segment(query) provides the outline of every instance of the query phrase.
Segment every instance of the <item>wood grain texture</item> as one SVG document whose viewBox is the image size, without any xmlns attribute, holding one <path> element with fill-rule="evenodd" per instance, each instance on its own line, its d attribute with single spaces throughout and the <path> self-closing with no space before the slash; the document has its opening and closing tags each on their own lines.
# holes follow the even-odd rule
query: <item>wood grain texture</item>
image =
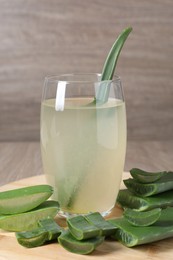
<svg viewBox="0 0 173 260">
<path fill-rule="evenodd" d="M 86 1 L 76 0 L 42 0 L 38 1 L 32 0 L 0 0 L 0 104 L 0 141 L 27 141 L 39 140 L 39 123 L 41 94 L 44 77 L 48 75 L 75 72 L 100 72 L 105 58 L 113 42 L 122 29 L 130 24 L 134 29 L 127 42 L 121 55 L 116 72 L 121 76 L 124 88 L 127 106 L 128 126 L 128 140 L 173 140 L 173 104 L 172 100 L 173 94 L 172 82 L 173 60 L 173 0 L 147 0 L 143 1 L 133 0 L 90 0 Z"/>
<path fill-rule="evenodd" d="M 42 173 L 42 164 L 41 160 L 40 147 L 39 143 L 35 142 L 21 142 L 7 143 L 4 142 L 0 143 L 0 184 L 8 183 L 15 180 L 21 179 L 32 176 L 39 175 Z"/>
<path fill-rule="evenodd" d="M 40 150 L 40 144 L 37 142 L 16 142 L 8 143 L 2 142 L 4 143 L 0 143 L 0 185 L 1 185 L 17 180 L 25 178 L 32 176 L 39 175 L 43 173 L 42 166 Z M 173 142 L 169 141 L 159 142 L 157 141 L 149 142 L 140 141 L 142 142 L 128 142 L 127 149 L 127 153 L 125 167 L 125 171 L 129 171 L 132 167 L 137 167 L 150 171 L 173 170 L 173 156 L 172 152 Z"/>
<path fill-rule="evenodd" d="M 173 238 L 167 239 L 160 241 L 132 248 L 127 248 L 117 241 L 111 241 L 107 240 L 102 244 L 89 256 L 74 254 L 67 251 L 58 244 L 56 242 L 54 243 L 43 246 L 30 249 L 25 248 L 18 244 L 13 232 L 7 232 L 0 229 L 0 259 L 3 260 L 31 260 L 29 259 L 38 260 L 56 260 L 54 259 L 63 260 L 67 260 L 72 259 L 77 260 L 90 258 L 94 260 L 99 259 L 107 259 L 111 260 L 118 259 L 140 260 L 153 260 L 172 259 L 173 250 L 172 248 Z M 41 175 L 11 183 L 0 188 L 0 192 L 1 191 L 18 188 L 30 185 L 40 184 L 45 182 L 44 176 Z M 116 205 L 112 212 L 108 218 L 118 217 L 122 215 L 122 210 L 118 207 Z M 57 216 L 56 220 L 59 225 L 65 226 L 66 222 Z M 129 177 L 128 173 L 124 174 L 125 179 Z M 122 183 L 122 189 L 124 186 Z"/>
</svg>

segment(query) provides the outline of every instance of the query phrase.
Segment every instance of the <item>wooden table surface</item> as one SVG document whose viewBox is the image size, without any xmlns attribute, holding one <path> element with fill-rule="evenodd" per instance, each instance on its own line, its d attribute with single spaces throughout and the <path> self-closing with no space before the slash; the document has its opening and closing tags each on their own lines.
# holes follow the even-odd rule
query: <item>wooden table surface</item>
<svg viewBox="0 0 173 260">
<path fill-rule="evenodd" d="M 29 249 L 25 248 L 18 244 L 15 237 L 13 232 L 8 232 L 0 230 L 0 260 L 31 260 L 51 260 L 56 259 L 60 260 L 73 259 L 86 259 L 90 258 L 94 260 L 99 259 L 113 259 L 122 260 L 128 257 L 129 260 L 141 260 L 145 259 L 149 260 L 172 259 L 173 255 L 173 249 L 172 244 L 173 242 L 173 238 L 164 240 L 146 245 L 140 246 L 133 248 L 128 248 L 124 246 L 117 241 L 106 241 L 101 245 L 89 256 L 73 254 L 67 251 L 63 248 L 58 243 L 54 243 L 40 247 Z M 30 185 L 41 184 L 46 183 L 44 175 L 23 179 L 19 181 L 11 183 L 1 187 L 0 191 L 17 188 Z M 121 209 L 116 206 L 113 210 L 109 217 L 120 216 L 122 213 Z M 56 219 L 59 224 L 64 226 L 65 221 L 57 217 Z M 129 174 L 125 172 L 123 178 L 128 178 Z"/>
<path fill-rule="evenodd" d="M 173 251 L 172 247 L 173 239 L 168 239 L 155 243 L 130 249 L 125 247 L 117 242 L 106 242 L 101 246 L 90 256 L 84 256 L 72 254 L 66 251 L 57 244 L 53 244 L 39 248 L 31 249 L 26 249 L 18 245 L 13 233 L 2 231 L 0 233 L 0 260 L 9 260 L 13 259 L 20 260 L 29 260 L 32 258 L 33 260 L 70 259 L 86 259 L 89 257 L 93 259 L 123 259 L 127 257 L 132 260 L 144 259 L 151 260 L 158 260 L 164 258 L 168 260 L 173 258 Z M 33 184 L 46 182 L 43 175 L 40 152 L 40 146 L 39 142 L 0 142 L 0 190 L 11 189 Z M 164 170 L 173 170 L 173 155 L 172 153 L 173 141 L 165 141 L 161 142 L 155 141 L 144 141 L 136 142 L 130 141 L 127 146 L 127 152 L 125 170 L 128 171 L 133 167 L 141 167 L 141 168 L 155 171 Z M 112 215 L 117 216 L 121 214 L 120 209 L 115 208 Z"/>
</svg>

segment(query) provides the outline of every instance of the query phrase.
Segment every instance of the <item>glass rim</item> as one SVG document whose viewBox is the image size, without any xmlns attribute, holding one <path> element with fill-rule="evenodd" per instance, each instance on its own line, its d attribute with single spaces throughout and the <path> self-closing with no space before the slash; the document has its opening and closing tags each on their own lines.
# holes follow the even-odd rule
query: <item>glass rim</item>
<svg viewBox="0 0 173 260">
<path fill-rule="evenodd" d="M 76 84 L 87 83 L 85 84 L 90 83 L 107 82 L 121 82 L 121 78 L 117 75 L 115 74 L 111 80 L 105 80 L 101 81 L 99 80 L 95 80 L 87 79 L 87 77 L 85 81 L 84 79 L 82 80 L 68 80 L 68 78 L 76 76 L 88 76 L 92 77 L 94 76 L 101 77 L 101 73 L 69 73 L 65 74 L 54 75 L 46 76 L 45 78 L 45 82 L 55 83 L 62 82 L 66 82 L 66 84 L 70 84 L 74 83 Z M 66 80 L 62 80 L 61 78 L 63 77 L 67 78 Z"/>
</svg>

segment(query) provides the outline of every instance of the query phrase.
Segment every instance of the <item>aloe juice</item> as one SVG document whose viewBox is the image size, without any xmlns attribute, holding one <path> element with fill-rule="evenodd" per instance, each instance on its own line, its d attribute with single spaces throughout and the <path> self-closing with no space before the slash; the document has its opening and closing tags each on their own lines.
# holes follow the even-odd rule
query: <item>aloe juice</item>
<svg viewBox="0 0 173 260">
<path fill-rule="evenodd" d="M 54 188 L 54 199 L 58 200 L 60 204 L 62 213 L 85 213 L 97 211 L 103 214 L 111 209 L 115 203 L 121 180 L 124 165 L 126 145 L 126 121 L 125 104 L 122 100 L 110 99 L 105 104 L 97 106 L 92 104 L 92 106 L 85 106 L 93 100 L 86 98 L 73 98 L 66 99 L 64 111 L 55 111 L 55 99 L 50 99 L 42 101 L 41 114 L 41 147 L 44 171 L 48 181 Z"/>
</svg>

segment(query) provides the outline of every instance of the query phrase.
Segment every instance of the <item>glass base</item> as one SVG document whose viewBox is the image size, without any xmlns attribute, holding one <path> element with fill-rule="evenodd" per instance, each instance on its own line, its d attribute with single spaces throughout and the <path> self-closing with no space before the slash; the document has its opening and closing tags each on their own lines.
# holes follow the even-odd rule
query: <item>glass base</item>
<svg viewBox="0 0 173 260">
<path fill-rule="evenodd" d="M 80 215 L 84 215 L 84 216 L 90 213 L 91 213 L 93 212 L 83 213 L 85 214 L 80 213 L 82 214 L 76 213 L 78 214 L 72 213 L 71 213 L 60 210 L 58 213 L 58 215 L 62 218 L 66 218 L 64 219 L 71 217 L 77 216 Z M 111 212 L 113 208 L 112 206 L 109 210 L 101 212 L 98 212 L 103 216 L 101 217 L 105 217 L 108 216 Z"/>
</svg>

